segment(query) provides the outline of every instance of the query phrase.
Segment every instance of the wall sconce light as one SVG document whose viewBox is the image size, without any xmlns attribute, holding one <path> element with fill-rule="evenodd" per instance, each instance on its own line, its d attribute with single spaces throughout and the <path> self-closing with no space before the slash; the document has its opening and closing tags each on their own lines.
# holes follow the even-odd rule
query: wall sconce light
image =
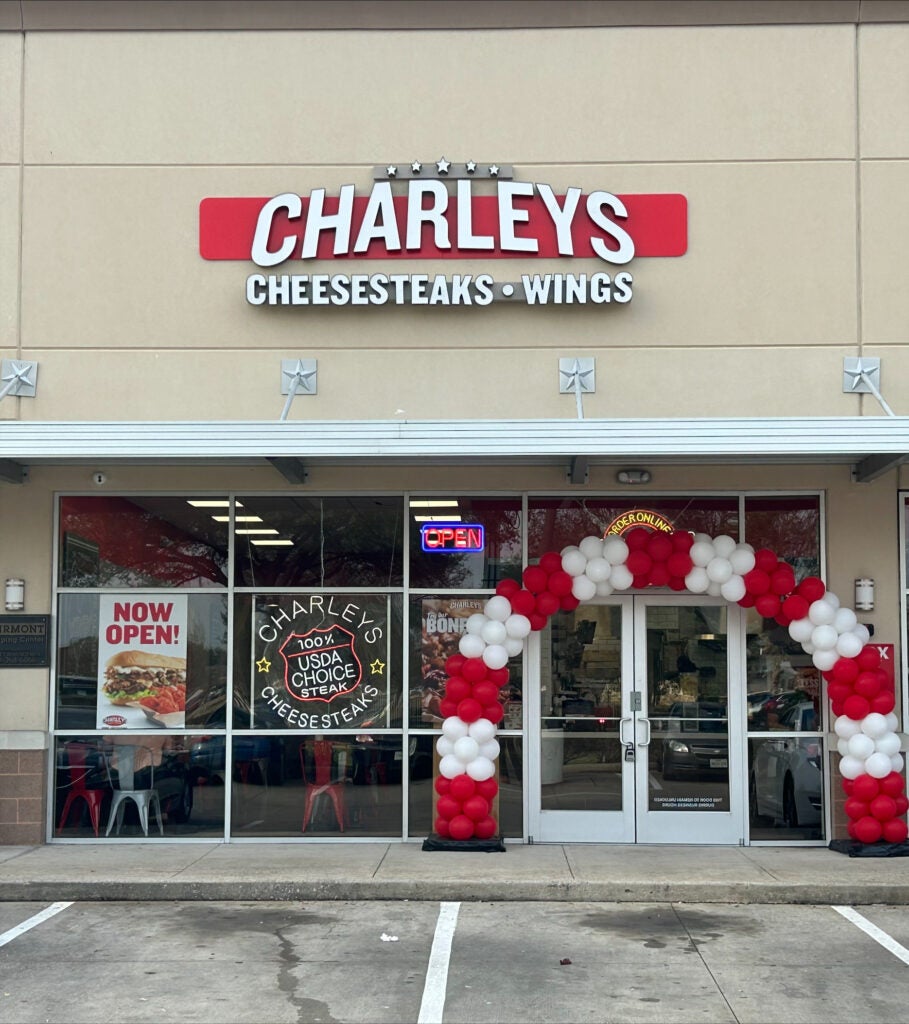
<svg viewBox="0 0 909 1024">
<path fill-rule="evenodd" d="M 17 578 L 8 578 L 5 582 L 5 607 L 6 611 L 22 611 L 24 608 L 24 593 L 25 583 L 23 579 Z"/>
<path fill-rule="evenodd" d="M 870 611 L 874 609 L 874 589 L 875 583 L 873 579 L 863 577 L 855 580 L 854 585 L 854 602 L 855 610 L 866 611 Z"/>
<path fill-rule="evenodd" d="M 645 469 L 622 469 L 616 475 L 616 479 L 619 483 L 626 484 L 645 484 L 650 482 L 651 478 L 651 473 Z"/>
</svg>

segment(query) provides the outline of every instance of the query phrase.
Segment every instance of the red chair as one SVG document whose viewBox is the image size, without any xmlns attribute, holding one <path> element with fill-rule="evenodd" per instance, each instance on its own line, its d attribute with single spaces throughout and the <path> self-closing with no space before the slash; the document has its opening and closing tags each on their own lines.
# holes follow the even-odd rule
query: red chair
<svg viewBox="0 0 909 1024">
<path fill-rule="evenodd" d="M 80 799 L 84 800 L 89 810 L 92 825 L 95 835 L 99 838 L 100 814 L 103 801 L 110 791 L 109 787 L 89 788 L 86 781 L 92 770 L 87 763 L 88 752 L 96 748 L 81 742 L 70 742 L 65 745 L 70 778 L 70 787 L 66 797 L 57 827 L 58 833 L 62 831 L 71 810 L 76 801 Z"/>
<path fill-rule="evenodd" d="M 333 743 L 323 740 L 317 740 L 313 745 L 314 774 L 311 779 L 306 762 L 306 744 L 302 743 L 299 749 L 302 775 L 306 788 L 304 812 L 301 830 L 304 833 L 311 820 L 314 805 L 317 798 L 324 794 L 328 796 L 332 804 L 339 829 L 344 832 L 346 817 L 345 784 L 343 780 L 333 779 Z"/>
</svg>

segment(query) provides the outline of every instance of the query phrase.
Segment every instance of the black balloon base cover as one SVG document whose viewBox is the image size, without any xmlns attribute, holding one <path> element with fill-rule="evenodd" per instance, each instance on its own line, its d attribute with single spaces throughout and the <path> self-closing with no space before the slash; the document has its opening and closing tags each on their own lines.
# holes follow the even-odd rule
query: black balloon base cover
<svg viewBox="0 0 909 1024">
<path fill-rule="evenodd" d="M 464 840 L 459 840 L 443 837 L 432 832 L 424 841 L 422 845 L 422 851 L 429 851 L 492 852 L 505 852 L 504 840 L 501 836 L 488 839 L 473 838 Z"/>
<path fill-rule="evenodd" d="M 882 842 L 870 843 L 863 843 L 850 839 L 836 839 L 829 842 L 829 850 L 842 853 L 852 857 L 896 857 L 909 856 L 909 842 L 891 843 Z"/>
</svg>

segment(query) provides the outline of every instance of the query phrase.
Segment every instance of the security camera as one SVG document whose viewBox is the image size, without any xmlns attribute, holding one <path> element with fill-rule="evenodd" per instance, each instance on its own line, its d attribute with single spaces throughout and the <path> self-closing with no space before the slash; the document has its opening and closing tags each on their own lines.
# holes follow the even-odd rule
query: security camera
<svg viewBox="0 0 909 1024">
<path fill-rule="evenodd" d="M 105 484 L 107 480 L 106 474 L 102 472 L 98 471 L 93 474 L 92 478 L 94 485 L 101 486 Z"/>
</svg>

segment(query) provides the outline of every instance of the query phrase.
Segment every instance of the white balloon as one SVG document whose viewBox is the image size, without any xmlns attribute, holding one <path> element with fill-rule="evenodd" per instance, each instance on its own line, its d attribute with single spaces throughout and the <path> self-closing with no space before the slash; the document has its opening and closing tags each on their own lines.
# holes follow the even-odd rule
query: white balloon
<svg viewBox="0 0 909 1024">
<path fill-rule="evenodd" d="M 730 579 L 723 583 L 721 587 L 721 594 L 729 603 L 736 603 L 746 594 L 746 587 L 742 576 L 738 575 L 733 575 Z"/>
<path fill-rule="evenodd" d="M 901 742 L 899 737 L 894 731 L 889 731 L 872 741 L 876 750 L 885 754 L 889 757 L 900 752 L 901 746 Z"/>
<path fill-rule="evenodd" d="M 438 738 L 436 742 L 436 750 L 440 757 L 444 757 L 454 753 L 454 741 L 448 737 L 443 735 Z"/>
<path fill-rule="evenodd" d="M 899 721 L 894 712 L 888 712 L 885 716 L 889 731 L 895 732 L 899 732 Z"/>
<path fill-rule="evenodd" d="M 574 578 L 572 585 L 572 595 L 581 602 L 591 600 L 596 594 L 596 590 L 597 584 L 585 575 L 579 575 Z"/>
<path fill-rule="evenodd" d="M 503 667 L 507 664 L 509 657 L 508 653 L 505 647 L 500 645 L 493 645 L 486 648 L 481 655 L 484 662 L 490 669 L 498 669 Z"/>
<path fill-rule="evenodd" d="M 834 593 L 830 591 L 825 591 L 824 600 L 832 606 L 836 610 L 838 610 L 841 604 L 839 597 Z"/>
<path fill-rule="evenodd" d="M 590 534 L 582 540 L 578 546 L 580 551 L 585 555 L 588 560 L 596 558 L 602 557 L 603 547 L 603 542 L 602 538 Z"/>
<path fill-rule="evenodd" d="M 439 765 L 439 771 L 441 775 L 447 778 L 452 779 L 459 775 L 464 773 L 464 767 L 461 761 L 452 753 L 441 758 Z"/>
<path fill-rule="evenodd" d="M 812 603 L 809 607 L 808 617 L 814 625 L 832 624 L 836 614 L 836 608 L 827 600 L 826 597 Z"/>
<path fill-rule="evenodd" d="M 839 768 L 840 773 L 844 778 L 851 779 L 855 779 L 860 775 L 865 773 L 865 762 L 849 755 L 840 759 Z"/>
<path fill-rule="evenodd" d="M 484 627 L 490 620 L 485 614 L 477 612 L 469 616 L 466 622 L 466 631 L 470 634 L 480 635 Z"/>
<path fill-rule="evenodd" d="M 870 632 L 864 623 L 858 623 L 853 631 L 859 638 L 864 646 L 868 644 L 870 640 Z"/>
<path fill-rule="evenodd" d="M 710 581 L 706 593 L 710 596 L 717 597 L 721 596 L 722 590 L 722 584 L 715 581 Z"/>
<path fill-rule="evenodd" d="M 870 755 L 865 761 L 864 765 L 866 773 L 874 778 L 881 779 L 889 775 L 892 769 L 890 756 L 877 752 Z"/>
<path fill-rule="evenodd" d="M 497 726 L 487 719 L 479 719 L 469 725 L 467 733 L 481 745 L 487 742 L 495 737 L 497 730 Z"/>
<path fill-rule="evenodd" d="M 849 741 L 841 737 L 837 738 L 837 749 L 840 756 L 845 756 L 849 754 Z"/>
<path fill-rule="evenodd" d="M 531 633 L 531 624 L 529 618 L 522 614 L 515 613 L 508 617 L 504 624 L 507 635 L 515 638 L 522 639 Z"/>
<path fill-rule="evenodd" d="M 708 534 L 701 532 L 697 532 L 693 534 L 693 543 L 708 543 L 712 545 L 713 541 L 712 537 Z"/>
<path fill-rule="evenodd" d="M 800 619 L 794 620 L 789 624 L 788 630 L 790 636 L 795 642 L 802 643 L 809 641 L 815 627 L 808 617 Z"/>
<path fill-rule="evenodd" d="M 839 634 L 851 632 L 857 624 L 857 618 L 855 613 L 852 609 L 841 607 L 837 609 L 834 619 L 833 624 Z"/>
<path fill-rule="evenodd" d="M 562 568 L 565 572 L 574 577 L 581 575 L 585 572 L 587 564 L 587 558 L 579 549 L 575 548 L 562 556 Z"/>
<path fill-rule="evenodd" d="M 447 718 L 443 721 L 441 729 L 443 734 L 450 739 L 454 741 L 468 734 L 469 728 L 468 723 L 464 722 L 461 718 L 455 715 Z"/>
<path fill-rule="evenodd" d="M 696 541 L 689 550 L 689 555 L 694 565 L 698 567 L 706 567 L 713 558 L 717 556 L 712 542 L 708 541 Z"/>
<path fill-rule="evenodd" d="M 627 545 L 620 537 L 612 536 L 605 540 L 603 546 L 603 556 L 614 566 L 623 565 L 627 559 L 629 552 Z"/>
<path fill-rule="evenodd" d="M 479 756 L 485 757 L 494 762 L 499 757 L 500 751 L 500 745 L 497 740 L 492 739 L 480 745 L 478 752 Z"/>
<path fill-rule="evenodd" d="M 610 582 L 614 590 L 624 590 L 629 588 L 633 582 L 633 575 L 624 564 L 614 564 L 609 583 Z"/>
<path fill-rule="evenodd" d="M 820 625 L 815 627 L 811 634 L 810 641 L 817 650 L 828 650 L 832 651 L 835 647 L 838 639 L 838 635 L 836 629 L 831 625 Z"/>
<path fill-rule="evenodd" d="M 809 641 L 803 641 L 801 646 L 804 653 L 811 655 L 814 653 L 814 648 L 813 644 Z"/>
<path fill-rule="evenodd" d="M 875 740 L 861 732 L 859 732 L 847 740 L 848 754 L 858 758 L 864 760 L 871 756 L 875 751 Z"/>
<path fill-rule="evenodd" d="M 602 582 L 608 580 L 612 571 L 612 565 L 608 560 L 602 557 L 595 557 L 588 561 L 585 574 L 596 583 Z"/>
<path fill-rule="evenodd" d="M 524 649 L 525 640 L 520 638 L 511 637 L 507 637 L 504 644 L 504 647 L 509 658 L 513 658 L 522 654 Z"/>
<path fill-rule="evenodd" d="M 466 766 L 466 772 L 470 777 L 476 781 L 483 781 L 492 777 L 495 773 L 495 763 L 489 759 L 482 756 L 478 756 Z"/>
<path fill-rule="evenodd" d="M 710 581 L 703 567 L 695 567 L 685 576 L 685 584 L 687 589 L 693 593 L 705 593 L 709 587 Z"/>
<path fill-rule="evenodd" d="M 735 573 L 743 576 L 752 570 L 755 564 L 754 549 L 749 544 L 741 544 L 728 556 Z"/>
<path fill-rule="evenodd" d="M 474 760 L 479 755 L 479 744 L 475 739 L 468 735 L 455 741 L 452 753 L 465 765 Z"/>
<path fill-rule="evenodd" d="M 737 546 L 737 542 L 730 536 L 723 534 L 713 539 L 713 544 L 716 554 L 721 557 L 728 559 Z"/>
<path fill-rule="evenodd" d="M 487 600 L 484 611 L 489 618 L 503 622 L 512 614 L 512 610 L 510 602 L 504 596 L 496 595 Z"/>
<path fill-rule="evenodd" d="M 485 642 L 490 645 L 503 645 L 507 635 L 505 623 L 494 619 L 487 622 L 480 634 Z"/>
<path fill-rule="evenodd" d="M 733 574 L 733 568 L 731 563 L 728 558 L 717 556 L 712 559 L 706 566 L 706 572 L 710 580 L 721 584 L 730 579 Z"/>
<path fill-rule="evenodd" d="M 609 596 L 615 591 L 611 582 L 606 581 L 597 583 L 597 587 L 596 594 L 601 597 Z"/>
<path fill-rule="evenodd" d="M 477 658 L 482 657 L 487 645 L 481 636 L 473 634 L 464 634 L 459 641 L 459 652 L 466 658 Z"/>
<path fill-rule="evenodd" d="M 839 636 L 836 645 L 835 650 L 840 657 L 847 658 L 854 658 L 860 653 L 864 646 L 858 636 L 852 632 L 846 632 Z"/>
<path fill-rule="evenodd" d="M 891 770 L 897 772 L 902 772 L 904 765 L 904 757 L 900 754 L 895 754 L 890 757 L 891 765 Z"/>
<path fill-rule="evenodd" d="M 889 731 L 885 716 L 879 713 L 873 712 L 862 719 L 860 724 L 863 732 L 867 735 L 875 739 Z"/>
<path fill-rule="evenodd" d="M 821 672 L 829 672 L 836 663 L 839 657 L 835 650 L 824 649 L 820 650 L 816 650 L 812 652 L 812 661 L 815 667 Z"/>
<path fill-rule="evenodd" d="M 855 735 L 861 731 L 861 724 L 845 715 L 839 715 L 834 722 L 834 732 L 840 737 L 848 739 Z"/>
</svg>

